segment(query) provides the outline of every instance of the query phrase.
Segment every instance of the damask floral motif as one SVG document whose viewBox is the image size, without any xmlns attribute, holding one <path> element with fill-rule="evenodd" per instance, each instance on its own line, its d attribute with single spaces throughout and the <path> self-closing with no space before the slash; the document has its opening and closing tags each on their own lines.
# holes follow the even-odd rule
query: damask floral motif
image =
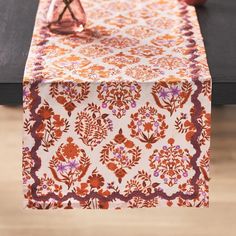
<svg viewBox="0 0 236 236">
<path fill-rule="evenodd" d="M 130 109 L 130 107 L 135 108 L 136 106 L 136 102 L 140 97 L 141 88 L 139 84 L 135 82 L 109 82 L 105 83 L 102 83 L 97 87 L 98 97 L 103 103 L 102 104 L 102 108 L 107 108 L 112 111 L 113 115 L 120 119 L 121 117 L 125 116 L 126 112 L 126 111 Z"/>
<path fill-rule="evenodd" d="M 34 160 L 32 159 L 30 149 L 27 147 L 23 147 L 23 154 L 22 165 L 22 169 L 23 183 L 26 184 L 31 178 L 30 171 L 33 166 L 34 166 Z"/>
<path fill-rule="evenodd" d="M 59 115 L 55 114 L 53 110 L 49 105 L 47 101 L 45 101 L 43 105 L 38 109 L 38 113 L 40 117 L 41 121 L 40 124 L 37 129 L 36 132 L 37 137 L 41 140 L 41 144 L 44 149 L 44 151 L 48 152 L 50 147 L 54 146 L 55 142 L 59 140 L 63 134 L 67 132 L 70 126 L 68 120 L 63 118 Z M 32 117 L 28 119 L 25 119 L 24 124 L 24 129 L 28 134 L 31 132 L 34 121 Z"/>
<path fill-rule="evenodd" d="M 79 38 L 78 35 L 72 34 L 71 34 L 66 37 L 61 37 L 59 40 L 59 42 L 65 45 L 67 45 L 73 49 L 78 47 L 78 45 L 85 45 L 94 42 L 94 41 L 103 37 L 112 35 L 113 34 L 117 33 L 117 30 L 113 29 L 108 29 L 107 27 L 98 25 L 94 25 L 96 26 L 92 26 L 80 33 Z M 93 15 L 93 19 L 95 16 L 96 15 Z M 99 18 L 100 18 L 98 15 L 96 16 Z"/>
<path fill-rule="evenodd" d="M 94 65 L 84 68 L 77 70 L 78 75 L 86 80 L 97 81 L 101 80 L 99 79 L 109 78 L 113 75 L 115 75 L 119 73 L 119 71 L 115 69 L 109 69 L 103 66 L 101 66 L 94 64 Z"/>
<path fill-rule="evenodd" d="M 93 151 L 93 148 L 100 144 L 108 135 L 109 131 L 113 131 L 113 125 L 111 120 L 106 113 L 102 113 L 100 107 L 92 103 L 93 104 L 88 104 L 88 107 L 87 107 L 82 111 L 78 113 L 75 124 L 75 130 L 79 137 L 83 142 L 85 145 L 89 146 Z"/>
<path fill-rule="evenodd" d="M 154 191 L 158 189 L 159 183 L 157 182 L 153 182 L 152 177 L 151 179 L 151 174 L 149 174 L 143 170 L 139 170 L 137 175 L 135 175 L 133 179 L 129 180 L 126 185 L 125 190 L 126 195 L 128 195 L 136 191 L 139 191 L 146 195 L 148 195 L 152 193 L 154 193 Z M 128 207 L 131 208 L 141 208 L 145 207 L 146 208 L 151 207 L 155 207 L 159 204 L 159 200 L 158 197 L 153 198 L 149 200 L 145 200 L 141 197 L 135 196 L 128 203 Z"/>
<path fill-rule="evenodd" d="M 177 82 L 173 81 L 174 82 L 168 81 L 169 82 L 162 81 L 156 82 L 152 89 L 152 94 L 154 98 L 157 105 L 161 108 L 165 109 L 169 111 L 171 115 L 179 108 L 182 108 L 184 104 L 188 101 L 188 99 L 190 96 L 192 91 L 192 87 L 191 83 L 187 82 L 187 81 L 179 83 L 177 78 Z"/>
<path fill-rule="evenodd" d="M 176 129 L 181 133 L 185 133 L 185 136 L 187 141 L 190 141 L 192 137 L 196 132 L 196 128 L 194 124 L 192 123 L 191 118 L 195 111 L 195 109 L 193 106 L 190 111 L 190 116 L 185 113 L 181 113 L 181 115 L 180 116 L 176 118 L 175 125 Z M 211 114 L 207 112 L 206 111 L 204 107 L 202 107 L 200 116 L 198 118 L 198 124 L 202 125 L 201 126 L 201 134 L 198 139 L 198 141 L 201 145 L 205 145 L 207 141 L 211 140 L 210 139 L 211 127 Z"/>
<path fill-rule="evenodd" d="M 100 173 L 99 174 L 97 169 L 94 169 L 89 177 L 88 176 L 87 182 L 84 182 L 80 184 L 80 186 L 74 188 L 73 192 L 77 195 L 81 197 L 81 196 L 85 196 L 93 191 L 96 191 L 99 195 L 103 197 L 107 197 L 110 195 L 110 191 L 104 186 L 105 184 L 105 180 L 103 176 Z M 109 207 L 109 201 L 105 201 L 95 198 L 85 201 L 81 201 L 80 204 L 84 209 L 108 209 Z"/>
<path fill-rule="evenodd" d="M 157 46 L 161 47 L 165 47 L 169 48 L 172 47 L 177 46 L 183 43 L 184 39 L 185 38 L 174 35 L 168 34 L 164 34 L 166 35 L 158 36 L 154 39 L 150 41 L 152 42 L 152 43 Z"/>
<path fill-rule="evenodd" d="M 124 37 L 120 35 L 118 35 L 118 36 L 106 38 L 102 40 L 101 39 L 101 43 L 105 45 L 106 46 L 114 48 L 121 49 L 134 46 L 138 44 L 139 41 L 136 39 L 132 38 Z"/>
<path fill-rule="evenodd" d="M 109 36 L 113 35 L 119 32 L 119 30 L 115 28 L 109 28 L 102 25 L 95 25 L 90 27 L 90 31 L 92 31 L 93 36 L 97 39 L 99 39 Z"/>
<path fill-rule="evenodd" d="M 81 182 L 82 178 L 86 175 L 88 169 L 91 163 L 89 158 L 86 154 L 84 150 L 80 148 L 76 143 L 75 145 L 73 138 L 69 137 L 68 139 L 67 137 L 67 143 L 64 144 L 64 143 L 60 145 L 56 153 L 52 158 L 49 163 L 49 167 L 55 180 L 62 183 L 66 184 L 68 188 L 69 189 L 78 182 Z"/>
<path fill-rule="evenodd" d="M 199 189 L 199 190 L 196 197 L 195 198 L 190 200 L 188 198 L 187 200 L 180 197 L 178 199 L 178 206 L 185 207 L 194 207 L 192 206 L 199 207 L 209 207 L 209 179 L 210 181 L 209 174 L 209 170 L 210 154 L 208 150 L 205 155 L 201 158 L 199 159 L 198 164 L 199 168 L 201 172 L 200 176 L 196 183 L 198 185 Z M 184 193 L 189 195 L 194 193 L 194 189 L 191 183 L 191 179 L 190 179 L 185 183 L 179 185 L 179 190 Z"/>
<path fill-rule="evenodd" d="M 99 44 L 91 44 L 93 45 L 89 45 L 85 46 L 79 50 L 80 53 L 85 56 L 92 58 L 100 57 L 111 53 L 114 51 L 110 48 L 104 47 Z"/>
<path fill-rule="evenodd" d="M 152 80 L 156 78 L 161 75 L 161 73 L 159 69 L 156 69 L 149 66 L 144 65 L 140 65 L 135 67 L 129 68 L 126 71 L 126 75 L 127 75 L 131 77 L 136 80 L 143 81 L 147 81 Z"/>
<path fill-rule="evenodd" d="M 27 190 L 24 194 L 25 199 L 27 199 L 27 203 L 26 204 L 27 208 L 32 209 L 37 209 L 41 210 L 46 209 L 44 210 L 53 209 L 58 209 L 63 208 L 63 203 L 61 201 L 57 201 L 53 199 L 52 199 L 49 201 L 37 201 L 33 199 L 32 194 L 32 188 L 30 184 L 28 185 L 27 186 Z M 57 186 L 57 184 L 54 188 L 59 195 L 62 196 L 62 193 L 60 191 L 60 186 Z M 45 185 L 44 188 L 47 188 Z"/>
<path fill-rule="evenodd" d="M 57 69 L 61 69 L 65 70 L 69 72 L 73 72 L 76 73 L 79 68 L 82 68 L 89 65 L 91 62 L 91 61 L 85 58 L 82 58 L 77 56 L 73 54 L 72 54 L 62 59 L 61 57 L 60 59 L 55 61 L 52 63 L 55 68 Z"/>
<path fill-rule="evenodd" d="M 71 48 L 75 48 L 79 45 L 85 45 L 89 43 L 92 43 L 95 39 L 96 38 L 93 31 L 87 29 L 82 32 L 81 31 L 79 38 L 78 35 L 71 34 L 66 37 L 61 37 L 59 42 L 63 43 L 62 44 L 70 46 Z"/>
<path fill-rule="evenodd" d="M 90 88 L 90 86 L 88 82 L 82 83 L 64 82 L 60 82 L 58 83 L 52 83 L 50 86 L 50 96 L 51 94 L 52 98 L 55 98 L 58 103 L 62 105 L 67 112 L 70 117 L 72 115 L 71 114 L 74 110 L 76 107 L 76 103 L 80 103 L 85 100 L 88 96 Z"/>
<path fill-rule="evenodd" d="M 166 56 L 158 58 L 153 58 L 155 59 L 150 60 L 150 63 L 162 70 L 173 70 L 178 69 L 185 68 L 187 64 L 184 60 L 178 57 L 171 55 L 166 55 Z"/>
<path fill-rule="evenodd" d="M 122 15 L 120 15 L 116 16 L 116 17 L 105 20 L 105 24 L 106 23 L 110 25 L 113 25 L 119 28 L 122 28 L 128 25 L 131 25 L 137 23 L 137 20 L 136 20 L 132 18 L 127 17 Z"/>
<path fill-rule="evenodd" d="M 130 12 L 129 15 L 129 16 L 134 17 L 140 19 L 140 18 L 145 19 L 147 19 L 158 16 L 158 15 L 157 11 L 150 11 L 149 9 L 145 8 L 141 9 L 139 9 L 135 11 Z"/>
<path fill-rule="evenodd" d="M 141 149 L 137 146 L 130 140 L 126 138 L 123 134 L 122 128 L 121 130 L 120 128 L 119 132 L 110 143 L 104 146 L 101 152 L 100 162 L 105 165 L 106 165 L 108 169 L 114 172 L 116 177 L 118 178 L 119 183 L 121 183 L 123 178 L 127 174 L 127 170 L 131 169 L 138 164 L 141 157 Z"/>
<path fill-rule="evenodd" d="M 170 29 L 174 27 L 175 23 L 175 21 L 173 19 L 165 17 L 159 17 L 155 19 L 156 18 L 154 18 L 147 21 L 148 25 L 151 25 L 152 27 L 156 27 L 160 29 Z"/>
<path fill-rule="evenodd" d="M 54 44 L 50 44 L 48 45 L 44 48 L 45 52 L 46 53 L 48 58 L 54 58 L 58 56 L 56 55 L 60 55 L 67 54 L 69 52 L 68 49 L 64 48 Z"/>
<path fill-rule="evenodd" d="M 62 196 L 62 191 L 61 193 L 62 187 L 62 186 L 55 183 L 55 181 L 51 178 L 45 173 L 44 173 L 42 177 L 39 180 L 40 183 L 39 184 L 36 191 L 39 197 L 40 196 L 44 196 L 50 193 L 59 193 L 59 196 Z"/>
<path fill-rule="evenodd" d="M 134 55 L 137 55 L 147 57 L 147 58 L 156 56 L 157 55 L 161 55 L 163 53 L 163 49 L 160 47 L 158 47 L 150 45 L 144 45 L 134 48 L 130 49 L 129 52 Z"/>
<path fill-rule="evenodd" d="M 146 143 L 146 148 L 150 149 L 154 143 L 155 143 L 159 140 L 164 138 L 165 136 L 165 132 L 168 127 L 168 126 L 165 121 L 166 117 L 158 112 L 153 106 L 152 108 L 148 102 L 147 102 L 145 106 L 141 107 L 137 112 L 132 114 L 131 117 L 131 121 L 129 125 L 128 126 L 131 131 L 131 137 L 134 137 L 141 141 L 141 142 Z"/>
<path fill-rule="evenodd" d="M 153 36 L 156 34 L 156 31 L 153 29 L 149 27 L 145 26 L 135 26 L 131 28 L 130 27 L 127 31 L 126 29 L 126 33 L 136 38 L 143 39 Z"/>
<path fill-rule="evenodd" d="M 164 184 L 165 184 L 171 187 L 172 186 L 178 184 L 178 181 L 183 178 L 188 178 L 189 176 L 189 169 L 190 171 L 192 167 L 191 164 L 191 160 L 192 156 L 190 154 L 188 149 L 183 149 L 178 145 L 174 145 L 175 141 L 172 137 L 168 141 L 168 145 L 164 145 L 161 150 L 154 150 L 153 154 L 149 157 L 150 165 L 151 169 L 154 170 L 153 176 L 163 180 Z"/>
<path fill-rule="evenodd" d="M 140 59 L 136 57 L 124 54 L 125 53 L 121 52 L 115 55 L 110 56 L 103 59 L 104 62 L 112 65 L 116 66 L 121 69 L 126 66 L 132 64 L 134 64 L 140 61 Z"/>
</svg>

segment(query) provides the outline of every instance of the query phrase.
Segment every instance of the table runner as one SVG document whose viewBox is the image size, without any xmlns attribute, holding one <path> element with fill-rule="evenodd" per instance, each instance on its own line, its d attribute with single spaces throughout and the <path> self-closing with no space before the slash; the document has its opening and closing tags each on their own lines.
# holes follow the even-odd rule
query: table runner
<svg viewBox="0 0 236 236">
<path fill-rule="evenodd" d="M 88 17 L 87 29 L 81 35 L 54 35 L 48 30 L 45 18 L 49 1 L 41 0 L 39 6 L 30 50 L 26 66 L 23 87 L 24 130 L 23 141 L 23 178 L 25 207 L 35 209 L 81 208 L 92 209 L 112 209 L 166 206 L 209 207 L 209 155 L 211 99 L 211 80 L 208 68 L 204 46 L 197 19 L 195 8 L 177 0 L 129 0 L 122 1 L 113 0 L 83 0 Z"/>
</svg>

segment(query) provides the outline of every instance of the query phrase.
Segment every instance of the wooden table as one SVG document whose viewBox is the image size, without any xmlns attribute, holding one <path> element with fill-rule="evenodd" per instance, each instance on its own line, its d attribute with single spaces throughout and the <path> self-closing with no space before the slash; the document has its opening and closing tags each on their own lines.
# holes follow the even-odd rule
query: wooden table
<svg viewBox="0 0 236 236">
<path fill-rule="evenodd" d="M 203 7 L 197 8 L 197 11 L 202 32 L 205 40 L 205 44 L 207 52 L 209 65 L 213 80 L 213 104 L 236 104 L 236 0 L 208 0 L 208 3 Z M 26 59 L 28 54 L 38 4 L 38 0 L 0 0 L 0 104 L 4 105 L 17 104 L 22 104 L 22 81 Z"/>
</svg>

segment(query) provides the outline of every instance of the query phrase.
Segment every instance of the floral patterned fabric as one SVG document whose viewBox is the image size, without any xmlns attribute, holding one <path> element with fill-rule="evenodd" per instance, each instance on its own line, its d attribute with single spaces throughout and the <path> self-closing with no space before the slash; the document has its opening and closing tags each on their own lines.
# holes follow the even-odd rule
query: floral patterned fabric
<svg viewBox="0 0 236 236">
<path fill-rule="evenodd" d="M 164 206 L 207 207 L 209 203 L 208 193 L 209 189 L 209 157 L 211 105 L 211 79 L 208 68 L 203 42 L 194 8 L 179 0 L 96 0 L 84 0 L 83 4 L 88 14 L 88 24 L 86 30 L 79 35 L 55 35 L 48 30 L 45 17 L 50 0 L 40 0 L 30 52 L 25 70 L 23 103 L 24 111 L 23 163 L 23 177 L 25 204 L 27 208 L 38 209 L 78 208 L 95 209 L 106 209 L 135 208 Z"/>
</svg>

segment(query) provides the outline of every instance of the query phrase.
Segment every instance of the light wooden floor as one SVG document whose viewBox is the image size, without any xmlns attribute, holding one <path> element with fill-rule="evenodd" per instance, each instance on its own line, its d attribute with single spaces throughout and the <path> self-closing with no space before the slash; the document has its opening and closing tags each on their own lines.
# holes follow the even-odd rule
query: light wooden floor
<svg viewBox="0 0 236 236">
<path fill-rule="evenodd" d="M 86 210 L 60 211 L 28 211 L 22 210 L 21 164 L 21 155 L 22 113 L 20 108 L 12 108 L 0 107 L 0 219 L 0 236 L 47 236 L 62 235 L 68 236 L 72 235 L 81 236 L 104 236 L 109 235 L 116 236 L 137 236 L 160 235 L 191 236 L 195 235 L 236 236 L 236 106 L 227 106 L 213 109 L 213 137 L 212 141 L 211 186 L 210 190 L 211 204 L 210 209 L 192 209 L 164 208 L 133 210 L 111 211 L 90 211 Z"/>
</svg>

